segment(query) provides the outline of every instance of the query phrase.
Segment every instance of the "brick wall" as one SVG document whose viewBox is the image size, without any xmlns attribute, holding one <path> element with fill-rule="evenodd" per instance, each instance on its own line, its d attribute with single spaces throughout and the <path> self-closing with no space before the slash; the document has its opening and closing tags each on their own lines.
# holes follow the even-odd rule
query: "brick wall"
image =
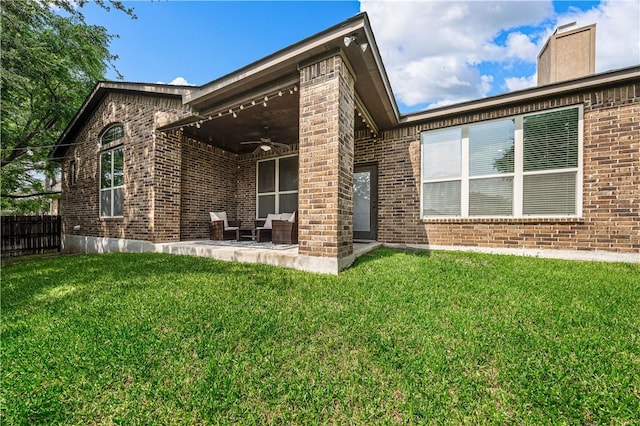
<svg viewBox="0 0 640 426">
<path fill-rule="evenodd" d="M 153 191 L 151 201 L 153 220 L 153 226 L 152 241 L 157 242 L 180 241 L 181 204 L 182 147 L 183 139 L 180 132 L 173 131 L 165 134 L 160 133 L 154 140 L 152 160 Z"/>
<path fill-rule="evenodd" d="M 209 238 L 209 211 L 226 211 L 229 219 L 234 221 L 237 217 L 238 205 L 238 175 L 240 171 L 238 156 L 227 152 L 211 145 L 188 138 L 184 138 L 183 143 L 182 158 L 180 220 L 180 240 L 188 240 Z"/>
<path fill-rule="evenodd" d="M 237 187 L 237 217 L 245 226 L 249 227 L 253 225 L 256 218 L 256 169 L 257 159 L 267 157 L 266 155 L 258 157 L 254 157 L 251 155 L 243 155 L 238 162 Z"/>
<path fill-rule="evenodd" d="M 375 142 L 369 139 L 356 140 L 356 163 L 378 162 L 379 199 L 378 240 L 382 242 L 487 247 L 578 250 L 603 250 L 615 252 L 638 253 L 640 248 L 640 84 L 626 84 L 621 86 L 539 100 L 534 103 L 508 105 L 502 108 L 453 116 L 387 131 Z M 584 105 L 583 172 L 583 217 L 558 220 L 548 219 L 444 219 L 424 220 L 420 219 L 420 131 L 475 122 L 576 104 Z"/>
<path fill-rule="evenodd" d="M 640 246 L 640 84 L 622 84 L 617 87 L 573 93 L 528 103 L 513 104 L 480 112 L 455 115 L 385 131 L 375 142 L 364 135 L 353 142 L 353 79 L 339 55 L 301 69 L 300 97 L 300 186 L 299 191 L 300 253 L 311 256 L 343 258 L 352 252 L 352 184 L 353 164 L 377 162 L 379 174 L 378 240 L 383 242 L 487 247 L 580 250 L 602 250 L 625 253 L 639 253 Z M 184 139 L 179 132 L 154 135 L 153 128 L 188 114 L 179 98 L 159 97 L 113 92 L 106 96 L 76 136 L 63 163 L 62 198 L 63 232 L 67 234 L 158 241 L 171 241 L 208 237 L 208 211 L 225 210 L 231 216 L 251 225 L 255 217 L 256 157 L 249 155 L 237 156 L 194 140 Z M 584 106 L 582 217 L 561 219 L 420 219 L 420 131 L 428 130 L 577 104 Z M 125 186 L 124 214 L 122 218 L 99 218 L 99 136 L 106 127 L 117 122 L 124 124 Z M 69 163 L 76 161 L 76 184 L 70 185 Z M 299 151 L 296 145 L 287 153 Z"/>
<path fill-rule="evenodd" d="M 264 152 L 258 157 L 249 154 L 240 156 L 184 136 L 178 131 L 153 134 L 153 129 L 186 114 L 179 99 L 169 99 L 128 94 L 110 93 L 103 101 L 74 140 L 75 145 L 69 150 L 63 164 L 63 182 L 62 207 L 64 234 L 143 240 L 158 242 L 208 238 L 209 211 L 227 211 L 230 219 L 241 219 L 246 226 L 253 226 L 256 215 L 256 160 L 275 156 Z M 112 146 L 123 146 L 125 159 L 124 165 L 125 193 L 123 218 L 99 218 L 99 136 L 105 128 L 116 122 L 124 125 L 125 136 Z M 71 160 L 76 161 L 76 183 L 70 186 L 69 165 Z M 297 152 L 299 146 L 295 144 L 278 155 L 285 155 Z M 72 231 L 77 224 L 81 230 Z"/>
<path fill-rule="evenodd" d="M 354 81 L 341 56 L 337 55 L 301 69 L 300 89 L 299 206 L 299 253 L 308 256 L 342 258 L 352 253 L 352 213 L 353 141 Z"/>
<path fill-rule="evenodd" d="M 169 229 L 161 222 L 176 213 L 169 212 L 156 224 L 154 210 L 157 206 L 161 212 L 166 208 L 161 205 L 166 198 L 155 191 L 156 181 L 154 177 L 157 162 L 160 169 L 166 167 L 164 174 L 180 172 L 172 168 L 170 155 L 171 145 L 180 141 L 174 139 L 161 142 L 163 153 L 157 157 L 158 142 L 153 133 L 156 123 L 179 118 L 187 113 L 183 108 L 180 98 L 159 97 L 113 92 L 107 95 L 73 140 L 74 145 L 69 148 L 62 163 L 62 184 L 61 211 L 63 218 L 63 233 L 67 234 L 100 237 L 122 238 L 160 241 L 166 238 L 174 239 L 174 235 L 168 235 Z M 125 190 L 123 218 L 99 218 L 99 178 L 100 134 L 106 127 L 114 123 L 124 124 L 125 137 L 114 144 L 124 148 L 124 185 Z M 71 185 L 69 167 L 71 160 L 76 162 L 76 183 Z M 174 198 L 165 200 L 168 204 L 174 202 Z M 74 231 L 74 226 L 80 226 L 80 230 Z"/>
</svg>

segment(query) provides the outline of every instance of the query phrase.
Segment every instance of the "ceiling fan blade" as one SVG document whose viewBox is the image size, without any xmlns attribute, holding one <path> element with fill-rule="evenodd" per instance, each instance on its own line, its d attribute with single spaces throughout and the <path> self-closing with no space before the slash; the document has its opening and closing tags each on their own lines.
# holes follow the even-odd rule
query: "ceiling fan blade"
<svg viewBox="0 0 640 426">
<path fill-rule="evenodd" d="M 271 142 L 271 145 L 275 147 L 286 148 L 288 147 L 288 145 L 283 143 L 277 142 Z"/>
<path fill-rule="evenodd" d="M 254 156 L 259 154 L 261 150 L 261 146 L 259 146 L 252 152 L 252 156 L 253 154 Z"/>
<path fill-rule="evenodd" d="M 247 144 L 261 144 L 264 142 L 260 141 L 243 141 L 239 143 L 242 145 Z"/>
</svg>

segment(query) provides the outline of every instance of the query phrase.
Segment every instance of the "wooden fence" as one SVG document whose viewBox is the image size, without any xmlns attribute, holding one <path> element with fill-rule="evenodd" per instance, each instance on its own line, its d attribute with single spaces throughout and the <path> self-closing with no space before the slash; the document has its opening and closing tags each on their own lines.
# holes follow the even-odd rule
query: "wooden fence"
<svg viewBox="0 0 640 426">
<path fill-rule="evenodd" d="M 61 246 L 61 216 L 56 216 L 43 215 L 41 216 L 1 216 L 1 257 L 43 253 L 59 251 Z"/>
</svg>

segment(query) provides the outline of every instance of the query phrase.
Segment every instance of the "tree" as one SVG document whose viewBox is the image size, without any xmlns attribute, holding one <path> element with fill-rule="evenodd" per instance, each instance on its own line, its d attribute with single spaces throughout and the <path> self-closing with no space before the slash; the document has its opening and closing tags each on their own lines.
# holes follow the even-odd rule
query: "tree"
<svg viewBox="0 0 640 426">
<path fill-rule="evenodd" d="M 48 161 L 48 155 L 51 148 L 97 81 L 103 79 L 109 67 L 115 69 L 114 62 L 117 57 L 111 54 L 108 48 L 111 40 L 116 36 L 109 34 L 104 27 L 87 24 L 81 11 L 87 0 L 1 0 L 1 118 L 0 181 L 2 210 L 19 210 L 19 204 L 27 205 L 29 209 L 39 209 L 38 203 L 20 203 L 16 201 L 31 195 L 37 196 L 48 193 L 42 181 L 45 176 L 53 181 L 58 173 L 58 164 Z M 119 1 L 113 0 L 108 3 L 100 0 L 96 3 L 108 12 L 112 7 L 135 18 L 132 9 L 126 7 Z"/>
</svg>

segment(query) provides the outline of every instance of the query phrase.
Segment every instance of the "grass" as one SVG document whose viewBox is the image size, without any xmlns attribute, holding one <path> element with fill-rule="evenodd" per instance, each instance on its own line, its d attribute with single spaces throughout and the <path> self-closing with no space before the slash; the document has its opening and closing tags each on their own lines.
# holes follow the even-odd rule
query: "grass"
<svg viewBox="0 0 640 426">
<path fill-rule="evenodd" d="M 574 262 L 519 257 L 437 252 L 406 252 L 381 249 L 360 258 L 354 266 L 335 278 L 259 265 L 220 262 L 207 259 L 154 254 L 110 254 L 37 259 L 4 266 L 2 271 L 1 424 L 317 424 L 638 424 L 640 409 L 640 268 L 638 264 Z"/>
</svg>

